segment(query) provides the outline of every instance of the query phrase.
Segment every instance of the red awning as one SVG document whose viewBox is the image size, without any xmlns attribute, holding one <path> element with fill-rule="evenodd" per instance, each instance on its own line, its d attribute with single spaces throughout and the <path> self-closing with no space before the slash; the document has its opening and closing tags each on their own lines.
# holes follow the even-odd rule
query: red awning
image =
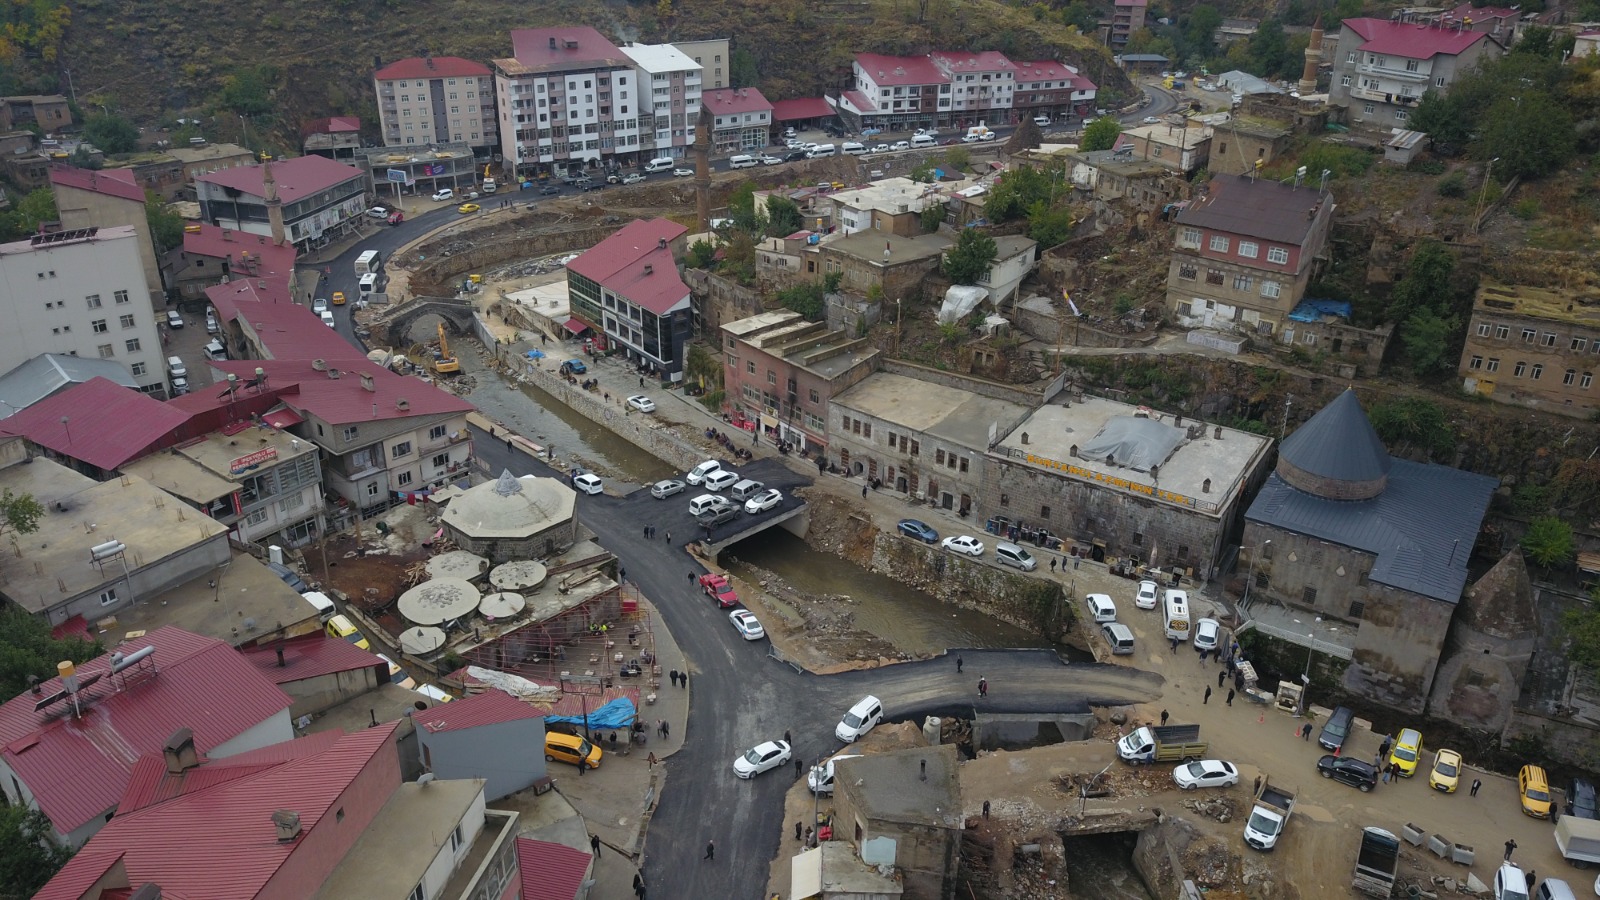
<svg viewBox="0 0 1600 900">
<path fill-rule="evenodd" d="M 279 409 L 267 413 L 262 416 L 263 421 L 275 428 L 284 429 L 303 422 L 303 418 L 290 409 Z"/>
<path fill-rule="evenodd" d="M 580 334 L 591 327 L 588 324 L 576 318 L 570 318 L 564 325 L 565 329 L 575 335 Z"/>
</svg>

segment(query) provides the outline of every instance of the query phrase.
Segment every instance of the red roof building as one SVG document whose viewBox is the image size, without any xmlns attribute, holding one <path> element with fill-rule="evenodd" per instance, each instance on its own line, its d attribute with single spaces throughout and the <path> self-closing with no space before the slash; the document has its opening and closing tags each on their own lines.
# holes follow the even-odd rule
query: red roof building
<svg viewBox="0 0 1600 900">
<path fill-rule="evenodd" d="M 1018 119 L 1044 116 L 1054 119 L 1085 115 L 1093 111 L 1097 93 L 1097 85 L 1072 67 L 1061 62 L 1049 60 L 1037 62 L 1016 61 L 1016 87 L 1013 103 Z"/>
<path fill-rule="evenodd" d="M 824 97 L 813 97 L 782 100 L 773 102 L 772 119 L 778 123 L 789 123 L 828 118 L 834 114 L 833 108 Z"/>
<path fill-rule="evenodd" d="M 491 687 L 485 691 L 413 714 L 419 748 L 426 767 L 441 779 L 485 777 L 485 797 L 491 802 L 535 784 L 548 775 L 543 753 L 528 753 L 527 747 L 543 747 L 545 739 L 544 717 L 548 710 Z M 589 698 L 599 704 L 601 699 Z"/>
<path fill-rule="evenodd" d="M 720 153 L 759 150 L 771 144 L 771 127 L 773 120 L 773 106 L 756 88 L 722 88 L 703 92 L 701 99 L 702 115 L 711 117 L 713 149 Z"/>
<path fill-rule="evenodd" d="M 1387 136 L 1391 129 L 1409 127 L 1405 124 L 1427 90 L 1445 94 L 1458 75 L 1476 67 L 1480 61 L 1499 57 L 1505 48 L 1487 33 L 1439 23 L 1405 22 L 1371 18 L 1351 18 L 1341 23 L 1329 92 L 1329 105 L 1347 107 L 1351 124 L 1379 130 Z"/>
<path fill-rule="evenodd" d="M 378 687 L 390 680 L 388 665 L 385 661 L 343 639 L 329 637 L 319 632 L 254 647 L 241 651 L 248 662 L 293 700 L 289 715 L 294 719 L 314 714 Z"/>
<path fill-rule="evenodd" d="M 605 341 L 622 346 L 631 361 L 652 366 L 675 380 L 681 376 L 684 350 L 691 326 L 690 292 L 678 273 L 677 262 L 685 252 L 686 227 L 666 219 L 635 220 L 566 265 L 572 313 L 604 336 Z"/>
<path fill-rule="evenodd" d="M 552 28 L 516 29 L 511 31 L 513 59 L 522 72 L 569 72 L 633 67 L 633 61 L 610 41 L 593 28 L 585 26 L 565 26 Z"/>
<path fill-rule="evenodd" d="M 643 86 L 645 78 L 635 61 L 595 29 L 584 26 L 512 30 L 512 57 L 491 60 L 496 101 L 499 110 L 519 110 L 519 127 L 502 129 L 499 150 L 508 168 L 546 171 L 585 167 L 601 160 L 641 164 L 654 155 L 656 141 L 651 119 L 650 90 Z M 586 123 L 591 135 L 563 134 L 563 122 Z M 536 95 L 548 100 L 550 107 L 536 107 L 531 101 Z M 641 129 L 640 114 L 646 115 Z"/>
<path fill-rule="evenodd" d="M 286 207 L 325 191 L 335 190 L 355 179 L 365 179 L 365 174 L 360 169 L 319 156 L 305 156 L 283 160 L 273 161 L 270 165 L 279 198 Z M 196 178 L 197 188 L 201 183 L 239 192 L 253 198 L 265 198 L 264 177 L 266 165 L 234 167 L 203 175 Z"/>
<path fill-rule="evenodd" d="M 517 838 L 517 853 L 521 874 L 521 900 L 574 900 L 584 882 L 589 879 L 594 860 L 591 854 L 565 845 L 525 838 Z"/>
<path fill-rule="evenodd" d="M 53 186 L 64 186 L 134 201 L 144 205 L 146 199 L 143 189 L 139 186 L 131 169 L 90 170 L 66 165 L 53 165 L 48 176 Z"/>
<path fill-rule="evenodd" d="M 98 376 L 34 404 L 5 420 L 7 430 L 61 457 L 85 463 L 108 474 L 127 462 L 181 439 L 175 436 L 189 419 L 185 413 L 136 390 L 130 389 Z"/>
<path fill-rule="evenodd" d="M 62 679 L 54 678 L 0 706 L 0 786 L 9 802 L 37 807 L 49 818 L 61 839 L 76 848 L 101 828 L 127 788 L 135 762 L 143 755 L 157 752 L 182 729 L 190 730 L 195 752 L 219 759 L 294 738 L 289 715 L 290 699 L 225 642 L 165 626 L 78 667 L 76 699 L 69 695 L 36 710 L 39 701 L 64 693 Z"/>
<path fill-rule="evenodd" d="M 178 264 L 168 279 L 184 299 L 199 299 L 209 288 L 231 279 L 248 278 L 282 283 L 292 295 L 295 278 L 295 263 L 299 253 L 292 244 L 277 245 L 270 236 L 207 224 L 189 224 L 185 229 L 183 245 Z"/>
<path fill-rule="evenodd" d="M 378 69 L 374 74 L 374 80 L 380 82 L 401 79 L 421 79 L 489 76 L 492 70 L 484 63 L 453 56 L 427 56 L 402 59 Z"/>
<path fill-rule="evenodd" d="M 274 215 L 280 216 L 283 239 L 302 248 L 327 234 L 341 234 L 352 220 L 358 220 L 366 210 L 367 174 L 361 169 L 317 154 L 256 165 L 237 166 L 196 176 L 194 183 L 203 222 L 258 234 L 273 235 Z M 266 175 L 269 168 L 282 211 L 275 212 L 266 201 Z"/>
<path fill-rule="evenodd" d="M 385 146 L 467 143 L 475 149 L 498 148 L 498 132 L 492 71 L 487 64 L 462 58 L 425 56 L 400 60 L 377 70 L 372 78 L 378 102 L 380 132 Z"/>
<path fill-rule="evenodd" d="M 310 120 L 303 125 L 301 129 L 302 138 L 315 134 L 340 134 L 359 133 L 361 125 L 360 117 L 350 116 L 336 116 Z"/>
<path fill-rule="evenodd" d="M 951 124 L 953 119 L 953 87 L 950 79 L 929 57 L 898 57 L 864 53 L 857 54 L 853 63 L 853 89 L 871 103 L 873 110 L 869 113 L 861 111 L 861 102 L 854 100 L 839 107 L 847 125 L 854 130 L 893 128 L 933 127 L 938 124 Z"/>
</svg>

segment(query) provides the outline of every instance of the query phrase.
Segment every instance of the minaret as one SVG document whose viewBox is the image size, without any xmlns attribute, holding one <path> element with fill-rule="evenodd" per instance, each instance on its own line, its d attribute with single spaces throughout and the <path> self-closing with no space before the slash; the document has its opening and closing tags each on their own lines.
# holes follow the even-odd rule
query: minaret
<svg viewBox="0 0 1600 900">
<path fill-rule="evenodd" d="M 702 107 L 698 116 L 693 149 L 695 160 L 695 181 L 698 227 L 698 233 L 710 232 L 710 176 L 711 172 L 709 160 L 710 140 L 710 130 L 708 124 L 711 113 Z"/>
<path fill-rule="evenodd" d="M 284 246 L 286 239 L 282 206 L 277 190 L 275 180 L 272 173 L 270 160 L 263 163 L 263 179 L 264 197 L 273 241 L 276 246 Z"/>
<path fill-rule="evenodd" d="M 1305 62 L 1302 76 L 1297 85 L 1297 91 L 1302 95 L 1315 93 L 1317 88 L 1318 71 L 1322 55 L 1323 31 L 1320 14 L 1313 25 L 1307 48 L 1304 52 Z"/>
</svg>

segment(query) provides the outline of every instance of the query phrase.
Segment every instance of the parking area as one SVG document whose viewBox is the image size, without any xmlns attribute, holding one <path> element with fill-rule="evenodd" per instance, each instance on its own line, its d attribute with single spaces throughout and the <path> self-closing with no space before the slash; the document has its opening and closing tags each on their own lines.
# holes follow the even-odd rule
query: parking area
<svg viewBox="0 0 1600 900">
<path fill-rule="evenodd" d="M 722 469 L 738 475 L 739 480 L 748 479 L 761 482 L 763 489 L 777 489 L 783 495 L 774 507 L 752 514 L 744 511 L 745 500 L 735 500 L 732 484 L 713 492 L 704 485 L 686 485 L 682 491 L 662 499 L 652 496 L 649 484 L 623 498 L 625 503 L 636 508 L 634 515 L 641 528 L 653 527 L 664 536 L 675 531 L 683 538 L 693 540 L 708 539 L 714 541 L 748 530 L 764 520 L 780 518 L 802 505 L 803 501 L 794 494 L 794 489 L 810 485 L 810 480 L 796 474 L 776 460 L 758 459 L 741 464 L 721 459 Z M 690 511 L 691 500 L 709 493 L 725 497 L 739 510 L 732 519 L 707 529 Z M 685 482 L 685 473 L 679 473 L 673 479 Z"/>
<path fill-rule="evenodd" d="M 164 324 L 159 325 L 163 347 L 163 358 L 177 356 L 183 361 L 190 391 L 211 385 L 218 377 L 216 372 L 210 368 L 205 348 L 217 335 L 207 333 L 205 314 L 202 307 L 196 303 L 182 307 L 167 307 L 178 310 L 184 323 L 183 328 L 174 328 Z M 159 317 L 164 323 L 166 314 L 163 310 Z M 172 380 L 169 374 L 168 380 L 169 386 Z"/>
</svg>

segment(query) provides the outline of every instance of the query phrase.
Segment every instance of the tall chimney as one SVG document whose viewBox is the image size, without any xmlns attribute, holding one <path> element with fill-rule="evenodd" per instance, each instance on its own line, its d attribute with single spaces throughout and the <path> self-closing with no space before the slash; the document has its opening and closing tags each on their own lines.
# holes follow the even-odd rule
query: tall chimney
<svg viewBox="0 0 1600 900">
<path fill-rule="evenodd" d="M 271 161 L 263 163 L 263 183 L 265 204 L 267 209 L 273 242 L 277 246 L 284 246 L 286 239 L 281 199 L 278 194 L 276 184 L 272 172 Z"/>
<path fill-rule="evenodd" d="M 698 232 L 703 233 L 710 231 L 710 168 L 709 157 L 711 141 L 709 123 L 710 113 L 702 107 L 698 114 L 694 147 L 695 168 L 696 174 L 695 180 Z"/>
</svg>

